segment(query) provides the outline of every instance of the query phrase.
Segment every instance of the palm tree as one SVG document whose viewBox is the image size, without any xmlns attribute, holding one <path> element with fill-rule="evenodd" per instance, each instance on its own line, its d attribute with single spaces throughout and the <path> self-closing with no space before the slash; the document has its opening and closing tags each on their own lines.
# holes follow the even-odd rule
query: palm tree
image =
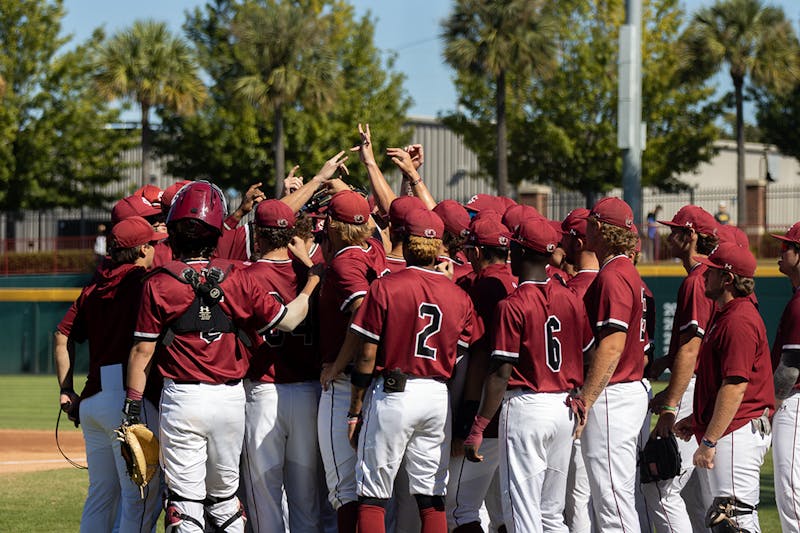
<svg viewBox="0 0 800 533">
<path fill-rule="evenodd" d="M 739 225 L 744 225 L 747 219 L 746 192 L 744 170 L 744 140 L 743 97 L 745 80 L 749 76 L 753 84 L 765 86 L 780 92 L 790 89 L 799 77 L 797 38 L 791 24 L 786 18 L 781 8 L 764 5 L 761 0 L 718 0 L 713 6 L 701 9 L 696 12 L 681 41 L 682 45 L 684 66 L 691 76 L 701 76 L 707 79 L 727 65 L 733 83 L 736 112 L 735 128 L 737 141 L 737 216 Z"/>
<path fill-rule="evenodd" d="M 509 196 L 507 153 L 506 113 L 507 73 L 547 75 L 555 64 L 555 44 L 556 26 L 553 20 L 542 8 L 548 4 L 542 0 L 457 0 L 454 10 L 443 24 L 443 31 L 441 35 L 445 42 L 444 58 L 456 70 L 469 72 L 477 76 L 490 77 L 495 85 L 495 105 L 497 165 L 497 186 L 499 196 Z"/>
<path fill-rule="evenodd" d="M 138 104 L 141 112 L 142 184 L 146 184 L 149 174 L 151 138 L 149 116 L 152 108 L 162 106 L 181 114 L 192 114 L 206 97 L 206 90 L 198 75 L 197 63 L 188 44 L 170 32 L 165 23 L 149 20 L 134 22 L 130 28 L 120 31 L 98 49 L 95 64 L 95 81 L 100 92 L 109 99 L 126 99 Z"/>
<path fill-rule="evenodd" d="M 257 108 L 265 116 L 271 116 L 273 123 L 273 145 L 276 197 L 280 192 L 285 174 L 284 138 L 284 113 L 289 106 L 297 106 L 323 111 L 330 105 L 338 80 L 335 61 L 329 50 L 326 19 L 292 2 L 279 2 L 269 1 L 266 5 L 244 4 L 233 22 L 234 54 L 246 73 L 235 82 L 235 91 Z"/>
</svg>

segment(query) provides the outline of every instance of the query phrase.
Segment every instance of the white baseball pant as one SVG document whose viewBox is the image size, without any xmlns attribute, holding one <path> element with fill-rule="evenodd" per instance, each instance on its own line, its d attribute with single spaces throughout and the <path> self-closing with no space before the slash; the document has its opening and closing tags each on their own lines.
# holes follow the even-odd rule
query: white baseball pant
<svg viewBox="0 0 800 533">
<path fill-rule="evenodd" d="M 572 438 L 575 425 L 570 410 L 565 403 L 568 393 L 535 393 L 520 389 L 506 391 L 500 418 L 500 484 L 505 526 L 509 533 L 568 532 L 563 514 Z"/>
<path fill-rule="evenodd" d="M 449 528 L 453 529 L 461 525 L 481 521 L 480 511 L 484 501 L 490 520 L 490 529 L 495 530 L 503 524 L 503 512 L 499 489 L 499 438 L 484 438 L 480 448 L 480 453 L 483 457 L 483 461 L 479 463 L 470 462 L 463 456 L 451 458 L 449 466 L 449 478 L 445 503 Z"/>
<path fill-rule="evenodd" d="M 168 491 L 193 501 L 173 501 L 177 510 L 205 525 L 203 500 L 207 497 L 224 498 L 235 494 L 239 485 L 240 458 L 245 431 L 245 394 L 243 385 L 179 384 L 170 379 L 165 379 L 161 400 L 160 427 L 161 459 Z M 238 498 L 234 497 L 206 507 L 205 511 L 219 526 L 239 510 Z M 203 530 L 189 520 L 184 520 L 177 530 L 181 533 Z M 244 529 L 244 521 L 238 518 L 225 530 L 229 533 L 241 533 Z"/>
<path fill-rule="evenodd" d="M 581 438 L 581 446 L 590 483 L 596 528 L 604 533 L 619 532 L 631 533 L 640 530 L 639 519 L 635 505 L 635 491 L 637 460 L 637 442 L 647 409 L 647 392 L 645 386 L 638 381 L 608 385 L 599 396 L 587 415 L 587 422 Z"/>
<path fill-rule="evenodd" d="M 347 414 L 350 408 L 351 396 L 351 387 L 349 375 L 340 374 L 321 395 L 318 410 L 317 427 L 319 447 L 325 470 L 329 501 L 335 510 L 348 503 L 357 501 L 355 474 L 356 455 L 348 440 Z"/>
<path fill-rule="evenodd" d="M 784 402 L 773 418 L 773 434 L 772 443 L 773 449 L 775 497 L 783 533 L 800 533 L 800 431 L 798 431 L 798 421 L 800 421 L 800 391 L 795 390 Z"/>
<path fill-rule="evenodd" d="M 289 529 L 295 533 L 318 533 L 320 517 L 318 490 L 318 451 L 316 418 L 319 400 L 319 384 L 314 382 L 284 384 L 264 383 L 246 380 L 244 385 L 246 394 L 246 421 L 244 447 L 242 457 L 244 486 L 249 521 L 255 531 L 283 531 L 285 527 L 282 506 L 284 487 L 288 508 Z"/>
<path fill-rule="evenodd" d="M 581 439 L 575 439 L 572 444 L 570 463 L 567 479 L 567 487 L 565 507 L 565 521 L 571 533 L 591 533 L 593 529 L 593 510 L 591 504 L 591 495 L 590 486 L 581 448 Z"/>
</svg>

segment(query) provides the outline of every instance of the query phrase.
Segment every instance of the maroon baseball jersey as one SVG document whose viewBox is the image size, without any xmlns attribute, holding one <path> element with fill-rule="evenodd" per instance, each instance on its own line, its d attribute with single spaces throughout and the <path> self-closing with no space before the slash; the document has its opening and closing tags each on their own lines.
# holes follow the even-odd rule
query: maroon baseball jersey
<svg viewBox="0 0 800 533">
<path fill-rule="evenodd" d="M 400 258 L 392 256 L 387 256 L 386 258 L 387 266 L 389 270 L 389 273 L 396 273 L 401 271 L 406 268 L 406 262 L 404 258 Z"/>
<path fill-rule="evenodd" d="M 800 291 L 794 289 L 792 297 L 783 311 L 772 348 L 772 364 L 773 372 L 780 362 L 782 352 L 787 351 L 800 351 Z M 794 388 L 796 389 L 800 388 L 800 378 Z"/>
<path fill-rule="evenodd" d="M 514 291 L 517 287 L 517 277 L 512 274 L 509 264 L 504 263 L 489 265 L 477 273 L 468 293 L 474 305 L 477 319 L 483 324 L 485 329 L 493 323 L 494 315 L 498 303 Z M 488 351 L 490 341 L 488 333 L 475 342 L 485 343 Z"/>
<path fill-rule="evenodd" d="M 157 242 L 154 247 L 154 258 L 152 267 L 155 268 L 162 266 L 173 260 L 172 251 L 168 239 L 164 239 L 164 240 Z"/>
<path fill-rule="evenodd" d="M 647 340 L 647 326 L 644 315 L 646 292 L 645 286 L 638 272 L 630 259 L 623 254 L 612 258 L 603 265 L 594 281 L 587 290 L 584 299 L 588 316 L 596 337 L 602 328 L 611 328 L 626 332 L 626 342 L 616 370 L 609 384 L 641 380 L 643 376 L 644 353 Z"/>
<path fill-rule="evenodd" d="M 770 354 L 764 322 L 752 300 L 746 298 L 735 298 L 716 312 L 704 336 L 699 355 L 700 362 L 697 368 L 694 405 L 695 436 L 700 440 L 712 418 L 718 393 L 724 378 L 739 377 L 747 381 L 747 386 L 740 406 L 723 436 L 738 429 L 754 418 L 761 416 L 767 407 L 772 413 L 774 406 L 774 390 Z"/>
<path fill-rule="evenodd" d="M 454 272 L 453 281 L 466 291 L 474 279 L 475 273 L 471 265 L 462 252 L 458 252 L 455 258 L 451 258 L 445 255 L 438 257 L 439 262 L 446 261 L 452 263 Z"/>
<path fill-rule="evenodd" d="M 350 318 L 350 305 L 356 300 L 365 296 L 372 282 L 388 272 L 383 244 L 379 241 L 370 237 L 367 241 L 367 247 L 351 246 L 340 250 L 326 267 L 326 272 L 319 299 L 320 316 L 324 323 L 324 327 L 320 327 L 320 347 L 323 363 L 334 362 L 345 338 Z"/>
<path fill-rule="evenodd" d="M 570 280 L 571 276 L 568 273 L 561 269 L 548 264 L 545 268 L 548 276 L 552 278 L 556 275 L 562 278 L 565 282 Z"/>
<path fill-rule="evenodd" d="M 252 232 L 251 224 L 245 224 L 231 229 L 224 229 L 218 241 L 217 249 L 212 254 L 212 259 L 216 258 L 232 260 L 245 261 L 249 260 L 254 253 L 254 242 Z"/>
<path fill-rule="evenodd" d="M 553 278 L 544 282 L 526 281 L 521 283 L 517 290 L 498 304 L 493 324 L 494 334 L 492 357 L 503 362 L 511 363 L 514 367 L 509 382 L 509 388 L 520 387 L 527 388 L 535 392 L 564 392 L 583 385 L 583 353 L 591 348 L 594 339 L 582 301 L 565 285 Z"/>
<path fill-rule="evenodd" d="M 708 267 L 698 262 L 691 270 L 681 284 L 678 291 L 674 318 L 673 322 L 668 355 L 674 358 L 680 347 L 680 337 L 687 330 L 694 329 L 696 336 L 703 338 L 714 313 L 715 307 L 715 302 L 705 295 L 705 285 L 704 274 Z M 695 367 L 695 370 L 699 362 L 699 357 Z"/>
<path fill-rule="evenodd" d="M 66 336 L 69 336 L 74 323 L 75 318 L 77 314 L 77 300 L 72 303 L 70 307 L 67 311 L 62 319 L 57 326 L 56 330 Z"/>
<path fill-rule="evenodd" d="M 176 335 L 174 340 L 157 354 L 156 363 L 163 377 L 176 380 L 219 384 L 242 378 L 246 370 L 246 359 L 245 350 L 235 333 L 206 332 L 190 332 Z M 247 273 L 240 262 L 220 260 L 213 260 L 209 265 L 228 272 L 220 286 L 225 294 L 218 306 L 239 328 L 261 332 L 267 331 L 279 323 L 287 311 L 260 283 Z M 134 337 L 135 341 L 157 341 L 173 322 L 183 315 L 195 299 L 195 291 L 191 286 L 176 279 L 169 273 L 162 271 L 155 273 L 145 281 Z M 203 260 L 184 263 L 202 274 L 210 262 Z"/>
<path fill-rule="evenodd" d="M 291 332 L 285 332 L 274 328 L 261 334 L 254 332 L 248 332 L 251 339 L 255 339 L 253 347 L 249 350 L 251 355 L 247 377 L 253 380 L 269 383 L 294 383 L 319 379 L 321 367 L 312 327 L 309 317 L 313 314 L 309 313 L 304 321 Z M 295 273 L 292 259 L 272 260 L 260 259 L 247 268 L 247 272 L 258 283 L 284 305 L 295 299 L 302 287 Z M 305 284 L 305 277 L 301 283 Z"/>
<path fill-rule="evenodd" d="M 70 313 L 74 320 L 70 326 L 66 327 L 70 339 L 78 343 L 89 341 L 89 369 L 85 388 L 81 394 L 81 398 L 90 397 L 101 390 L 100 367 L 115 364 L 121 364 L 125 373 L 130 352 L 133 342 L 133 334 L 142 294 L 142 279 L 146 272 L 144 268 L 129 263 L 99 270 L 93 281 L 83 289 L 79 297 L 74 304 L 74 316 Z"/>
<path fill-rule="evenodd" d="M 324 258 L 321 247 L 319 243 L 314 242 L 308 252 L 309 257 L 313 264 L 324 264 Z M 303 268 L 307 268 L 301 262 L 297 260 L 295 256 L 289 251 L 289 256 L 295 263 L 299 264 Z"/>
<path fill-rule="evenodd" d="M 473 306 L 468 296 L 448 279 L 444 273 L 412 266 L 401 272 L 384 277 L 374 282 L 352 322 L 351 329 L 368 341 L 378 344 L 378 359 L 384 368 L 400 370 L 413 376 L 430 378 L 447 379 L 451 377 L 456 360 L 459 345 L 466 350 L 473 335 Z"/>
<path fill-rule="evenodd" d="M 645 323 L 645 352 L 648 357 L 653 356 L 654 348 L 653 342 L 655 338 L 656 320 L 656 304 L 654 295 L 645 282 L 642 281 L 645 290 L 644 294 L 643 309 L 643 319 Z"/>
<path fill-rule="evenodd" d="M 597 270 L 580 270 L 573 277 L 566 281 L 568 287 L 575 293 L 578 298 L 582 300 L 586 292 L 597 276 L 598 272 Z"/>
</svg>

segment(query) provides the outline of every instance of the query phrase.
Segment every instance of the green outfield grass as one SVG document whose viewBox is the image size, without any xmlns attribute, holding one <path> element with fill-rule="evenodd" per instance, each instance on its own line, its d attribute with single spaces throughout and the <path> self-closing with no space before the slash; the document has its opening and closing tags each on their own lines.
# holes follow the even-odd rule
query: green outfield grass
<svg viewBox="0 0 800 533">
<path fill-rule="evenodd" d="M 64 469 L 51 471 L 19 474 L 0 474 L 0 532 L 6 533 L 49 532 L 67 532 L 78 531 L 82 506 L 87 493 L 88 476 L 85 470 Z M 58 387 L 54 376 L 0 376 L 0 429 L 53 429 L 57 413 Z M 770 450 L 766 457 L 761 476 L 761 498 L 759 513 L 762 532 L 776 532 L 781 530 L 774 498 L 772 455 Z M 653 384 L 654 392 L 662 390 L 666 384 L 657 382 Z M 74 431 L 71 424 L 64 423 L 61 429 Z M 84 378 L 74 379 L 80 389 Z M 162 530 L 164 526 L 160 525 L 157 530 Z"/>
</svg>

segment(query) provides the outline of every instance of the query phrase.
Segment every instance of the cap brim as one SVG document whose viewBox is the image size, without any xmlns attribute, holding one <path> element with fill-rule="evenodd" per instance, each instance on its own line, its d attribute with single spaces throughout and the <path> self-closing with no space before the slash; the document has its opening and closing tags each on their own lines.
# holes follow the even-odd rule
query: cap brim
<svg viewBox="0 0 800 533">
<path fill-rule="evenodd" d="M 168 233 L 158 232 L 153 232 L 153 233 L 149 242 L 157 242 L 165 239 L 169 236 Z"/>
<path fill-rule="evenodd" d="M 787 237 L 783 235 L 771 234 L 770 234 L 772 237 L 782 241 L 791 243 L 796 244 L 800 244 L 800 241 L 793 239 Z"/>
<path fill-rule="evenodd" d="M 702 256 L 693 256 L 692 259 L 697 262 L 707 266 L 711 268 L 720 269 L 721 269 L 721 267 L 711 261 L 706 257 Z"/>
<path fill-rule="evenodd" d="M 656 221 L 660 224 L 672 227 L 687 227 L 680 224 L 671 221 L 661 220 Z"/>
</svg>

